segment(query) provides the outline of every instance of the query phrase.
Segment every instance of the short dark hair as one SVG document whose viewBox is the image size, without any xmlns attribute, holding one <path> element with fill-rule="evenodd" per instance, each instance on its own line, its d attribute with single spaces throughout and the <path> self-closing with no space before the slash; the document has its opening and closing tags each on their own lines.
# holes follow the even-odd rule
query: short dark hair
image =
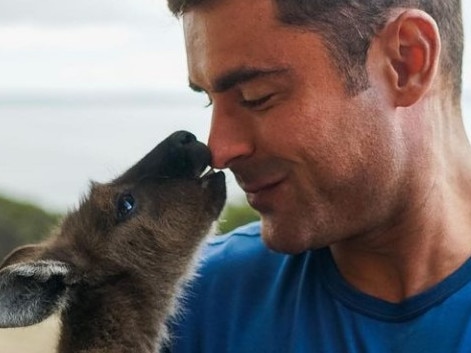
<svg viewBox="0 0 471 353">
<path fill-rule="evenodd" d="M 281 22 L 289 25 L 306 27 L 319 33 L 324 38 L 324 43 L 332 55 L 336 67 L 342 73 L 347 92 L 354 95 L 368 88 L 369 84 L 365 65 L 368 51 L 372 38 L 385 24 L 389 11 L 397 7 L 416 8 L 424 11 L 434 18 L 438 25 L 442 41 L 441 70 L 452 86 L 452 94 L 454 102 L 459 102 L 461 95 L 461 87 L 463 44 L 463 30 L 461 6 L 461 0 L 273 0 L 277 5 L 278 17 Z M 218 0 L 168 0 L 168 6 L 174 15 L 180 16 L 193 7 Z"/>
</svg>

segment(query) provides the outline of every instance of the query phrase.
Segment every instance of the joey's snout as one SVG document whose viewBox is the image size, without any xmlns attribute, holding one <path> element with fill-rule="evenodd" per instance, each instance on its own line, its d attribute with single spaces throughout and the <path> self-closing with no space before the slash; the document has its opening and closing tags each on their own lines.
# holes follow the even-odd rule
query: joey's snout
<svg viewBox="0 0 471 353">
<path fill-rule="evenodd" d="M 195 178 L 200 176 L 203 171 L 211 162 L 211 154 L 209 148 L 203 143 L 198 141 L 194 135 L 186 131 L 177 131 L 169 136 L 159 144 L 141 160 L 116 181 L 123 182 L 141 180 L 147 178 Z"/>
<path fill-rule="evenodd" d="M 168 177 L 188 177 L 192 178 L 200 176 L 204 170 L 211 162 L 211 154 L 209 148 L 204 144 L 198 141 L 194 135 L 185 131 L 178 131 L 169 136 L 163 143 L 168 143 L 168 159 L 162 163 L 167 163 L 167 165 L 163 166 L 167 171 Z"/>
<path fill-rule="evenodd" d="M 215 172 L 211 169 L 207 174 L 201 175 L 205 169 L 211 162 L 211 154 L 209 148 L 204 144 L 198 141 L 194 135 L 185 131 L 178 131 L 169 136 L 162 144 L 168 144 L 169 159 L 165 162 L 167 163 L 168 173 L 170 177 L 198 178 L 204 190 L 206 190 L 207 198 L 205 207 L 210 210 L 210 214 L 218 215 L 221 211 L 226 198 L 225 177 L 223 172 Z"/>
</svg>

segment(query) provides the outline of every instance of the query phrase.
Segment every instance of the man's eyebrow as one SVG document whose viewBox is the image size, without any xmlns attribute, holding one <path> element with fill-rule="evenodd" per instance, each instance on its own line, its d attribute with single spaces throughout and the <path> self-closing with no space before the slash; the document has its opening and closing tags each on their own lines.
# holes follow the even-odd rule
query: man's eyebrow
<svg viewBox="0 0 471 353">
<path fill-rule="evenodd" d="M 215 80 L 213 86 L 213 91 L 219 93 L 224 92 L 232 88 L 237 85 L 262 77 L 273 75 L 277 75 L 288 71 L 288 69 L 284 67 L 279 68 L 270 69 L 248 68 L 241 68 L 230 71 Z M 206 91 L 194 83 L 190 79 L 189 84 L 190 88 L 197 92 L 201 92 Z"/>
</svg>

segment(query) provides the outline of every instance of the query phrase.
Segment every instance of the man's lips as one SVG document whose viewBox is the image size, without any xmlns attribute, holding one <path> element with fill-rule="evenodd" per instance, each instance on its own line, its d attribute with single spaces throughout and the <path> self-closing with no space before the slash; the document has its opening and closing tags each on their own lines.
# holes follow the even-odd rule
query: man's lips
<svg viewBox="0 0 471 353">
<path fill-rule="evenodd" d="M 239 184 L 246 193 L 248 203 L 255 209 L 261 212 L 266 211 L 272 208 L 274 204 L 280 201 L 280 196 L 278 190 L 281 190 L 280 186 L 283 184 L 286 178 L 275 178 L 250 182 L 239 181 Z"/>
<path fill-rule="evenodd" d="M 247 183 L 239 181 L 239 184 L 246 194 L 256 194 L 266 190 L 272 189 L 273 188 L 277 185 L 283 181 L 283 179 L 275 179 L 277 180 L 264 181 L 260 181 Z"/>
<path fill-rule="evenodd" d="M 291 177 L 291 168 L 288 162 L 278 159 L 261 160 L 251 161 L 243 160 L 230 166 L 230 168 L 234 175 L 239 185 L 246 194 L 247 200 L 251 206 L 259 211 L 268 210 L 272 208 L 276 202 L 283 202 L 282 198 L 289 190 L 288 182 Z"/>
</svg>

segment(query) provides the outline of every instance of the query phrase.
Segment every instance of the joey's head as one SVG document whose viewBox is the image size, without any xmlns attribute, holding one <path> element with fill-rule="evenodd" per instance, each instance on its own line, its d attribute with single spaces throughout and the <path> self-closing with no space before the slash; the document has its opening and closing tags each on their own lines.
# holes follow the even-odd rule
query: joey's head
<svg viewBox="0 0 471 353">
<path fill-rule="evenodd" d="M 100 288 L 121 283 L 138 288 L 141 284 L 158 287 L 164 283 L 173 285 L 182 281 L 192 265 L 194 254 L 222 210 L 226 195 L 224 173 L 211 171 L 204 173 L 211 160 L 209 149 L 188 132 L 181 131 L 172 134 L 123 175 L 108 183 L 93 183 L 89 193 L 77 210 L 67 215 L 54 237 L 42 244 L 20 248 L 7 257 L 0 269 L 0 327 L 23 326 L 41 321 L 56 309 L 56 304 L 61 300 L 70 300 L 70 293 L 79 288 Z M 17 306 L 19 310 L 8 309 Z"/>
<path fill-rule="evenodd" d="M 165 140 L 128 171 L 110 183 L 104 184 L 93 184 L 89 194 L 76 212 L 69 215 L 64 221 L 56 246 L 52 251 L 63 249 L 66 254 L 64 260 L 71 259 L 78 270 L 86 273 L 84 280 L 99 281 L 111 274 L 115 276 L 129 274 L 134 278 L 141 277 L 163 276 L 186 266 L 190 259 L 222 209 L 225 199 L 225 189 L 224 174 L 220 172 L 204 172 L 211 158 L 208 148 L 189 133 L 177 132 Z"/>
</svg>

